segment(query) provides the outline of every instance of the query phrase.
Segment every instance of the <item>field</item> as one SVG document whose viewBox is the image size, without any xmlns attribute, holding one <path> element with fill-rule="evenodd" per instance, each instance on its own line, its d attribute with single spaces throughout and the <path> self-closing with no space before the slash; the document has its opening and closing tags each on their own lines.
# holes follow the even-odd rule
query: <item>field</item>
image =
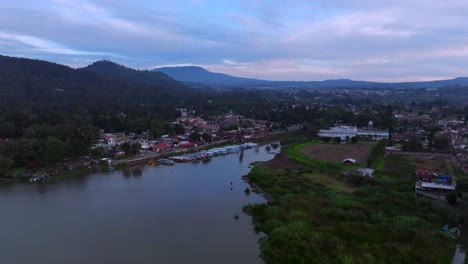
<svg viewBox="0 0 468 264">
<path fill-rule="evenodd" d="M 282 147 L 286 155 L 277 155 L 274 159 L 252 169 L 246 178 L 270 196 L 268 204 L 247 205 L 244 210 L 252 214 L 256 230 L 268 234 L 259 240 L 263 259 L 269 263 L 451 263 L 456 241 L 441 234 L 440 229 L 442 225 L 457 226 L 460 222 L 459 215 L 427 200 L 414 198 L 414 172 L 419 163 L 429 166 L 440 167 L 441 163 L 430 160 L 417 161 L 409 157 L 397 155 L 388 155 L 378 162 L 379 173 L 365 181 L 344 181 L 343 172 L 349 168 L 340 163 L 326 161 L 340 161 L 349 156 L 364 164 L 375 143 L 364 142 L 354 145 L 322 144 L 305 142 Z"/>
<path fill-rule="evenodd" d="M 433 171 L 436 173 L 441 174 L 449 174 L 448 168 L 445 160 L 428 159 L 427 157 L 412 157 L 407 159 L 414 161 L 417 169 L 425 169 Z"/>
<path fill-rule="evenodd" d="M 301 150 L 301 152 L 311 158 L 320 160 L 329 161 L 340 162 L 347 158 L 355 159 L 359 163 L 366 164 L 369 155 L 372 149 L 376 144 L 376 142 L 359 142 L 355 144 L 330 144 L 320 143 L 307 146 Z"/>
<path fill-rule="evenodd" d="M 348 184 L 343 181 L 338 179 L 331 176 L 326 175 L 317 173 L 313 174 L 304 174 L 305 178 L 322 185 L 332 189 L 336 191 L 346 193 L 350 193 L 355 192 L 356 188 Z"/>
</svg>

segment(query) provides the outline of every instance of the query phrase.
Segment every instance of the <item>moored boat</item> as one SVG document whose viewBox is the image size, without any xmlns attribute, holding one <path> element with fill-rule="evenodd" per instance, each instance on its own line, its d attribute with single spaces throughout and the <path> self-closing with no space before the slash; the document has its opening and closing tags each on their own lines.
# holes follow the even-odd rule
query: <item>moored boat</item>
<svg viewBox="0 0 468 264">
<path fill-rule="evenodd" d="M 176 163 L 172 160 L 168 159 L 160 159 L 157 161 L 161 164 L 168 165 L 173 165 Z"/>
</svg>

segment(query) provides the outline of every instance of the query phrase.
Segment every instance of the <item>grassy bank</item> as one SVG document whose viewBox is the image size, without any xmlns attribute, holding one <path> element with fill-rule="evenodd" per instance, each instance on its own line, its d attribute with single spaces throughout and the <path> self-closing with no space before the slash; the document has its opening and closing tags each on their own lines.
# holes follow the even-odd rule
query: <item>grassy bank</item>
<svg viewBox="0 0 468 264">
<path fill-rule="evenodd" d="M 378 162 L 378 174 L 371 180 L 361 182 L 360 185 L 350 185 L 340 178 L 345 167 L 335 163 L 314 160 L 299 152 L 304 145 L 295 145 L 284 148 L 289 159 L 298 164 L 297 169 L 272 169 L 265 166 L 256 166 L 248 176 L 249 180 L 271 195 L 274 199 L 269 204 L 255 205 L 245 209 L 253 214 L 255 228 L 269 235 L 260 240 L 262 256 L 267 263 L 451 263 L 456 241 L 443 235 L 439 230 L 445 223 L 452 227 L 459 223 L 460 217 L 454 213 L 449 213 L 438 205 L 414 195 L 414 172 L 415 164 L 403 157 L 389 156 Z"/>
</svg>

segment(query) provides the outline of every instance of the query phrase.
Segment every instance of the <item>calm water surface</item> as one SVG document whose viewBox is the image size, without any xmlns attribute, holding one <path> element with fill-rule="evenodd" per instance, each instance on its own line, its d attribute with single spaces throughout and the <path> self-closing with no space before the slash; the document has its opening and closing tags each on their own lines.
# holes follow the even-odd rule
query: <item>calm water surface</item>
<svg viewBox="0 0 468 264">
<path fill-rule="evenodd" d="M 237 154 L 215 157 L 209 162 L 188 163 L 171 166 L 147 166 L 90 175 L 45 185 L 35 184 L 20 184 L 0 187 L 0 264 L 13 263 L 263 263 L 259 257 L 258 236 L 253 230 L 250 217 L 242 213 L 242 207 L 247 203 L 264 202 L 264 198 L 253 193 L 248 196 L 243 192 L 247 186 L 240 177 L 249 172 L 249 162 L 271 160 L 275 155 L 267 153 L 264 146 L 257 149 L 246 150 L 242 159 Z M 240 219 L 233 219 L 237 213 Z"/>
</svg>

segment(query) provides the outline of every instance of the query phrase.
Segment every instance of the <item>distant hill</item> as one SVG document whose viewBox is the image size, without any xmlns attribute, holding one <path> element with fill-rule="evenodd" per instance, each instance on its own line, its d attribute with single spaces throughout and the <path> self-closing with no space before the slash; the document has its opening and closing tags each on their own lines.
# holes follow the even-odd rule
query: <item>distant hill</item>
<svg viewBox="0 0 468 264">
<path fill-rule="evenodd" d="M 218 73 L 211 72 L 201 67 L 195 66 L 181 66 L 179 67 L 166 67 L 153 69 L 152 71 L 156 72 L 160 72 L 164 73 L 178 81 L 187 82 L 200 83 L 209 85 L 230 86 L 238 86 L 251 85 L 253 84 L 258 85 L 262 84 L 266 81 L 247 78 L 231 76 L 226 74 Z"/>
<path fill-rule="evenodd" d="M 181 83 L 177 81 L 165 74 L 160 72 L 150 71 L 145 70 L 145 71 L 133 69 L 110 61 L 105 60 L 101 60 L 93 63 L 79 70 L 91 71 L 100 75 L 109 76 L 117 79 L 130 81 L 134 81 L 151 85 L 162 85 L 170 87 L 184 87 Z"/>
<path fill-rule="evenodd" d="M 196 93 L 193 89 L 161 73 L 134 70 L 111 62 L 97 62 L 87 67 L 80 69 L 75 69 L 62 65 L 45 61 L 4 56 L 0 56 L 0 102 L 13 101 L 28 103 L 36 103 L 66 107 L 73 107 L 87 105 L 92 106 L 104 103 L 126 102 L 131 103 L 148 103 L 165 105 L 176 104 L 181 100 L 190 98 Z"/>
<path fill-rule="evenodd" d="M 434 88 L 457 85 L 468 85 L 468 77 L 461 77 L 453 79 L 422 82 L 407 82 L 391 83 L 379 82 L 357 81 L 346 79 L 342 79 L 318 81 L 272 81 L 238 77 L 220 73 L 211 72 L 201 67 L 195 66 L 180 66 L 178 67 L 169 67 L 157 68 L 153 70 L 164 73 L 177 80 L 182 82 L 199 83 L 207 85 L 223 86 L 228 87 L 271 87 L 294 88 L 327 88 L 352 87 L 356 88 L 360 87 L 371 88 Z"/>
</svg>

